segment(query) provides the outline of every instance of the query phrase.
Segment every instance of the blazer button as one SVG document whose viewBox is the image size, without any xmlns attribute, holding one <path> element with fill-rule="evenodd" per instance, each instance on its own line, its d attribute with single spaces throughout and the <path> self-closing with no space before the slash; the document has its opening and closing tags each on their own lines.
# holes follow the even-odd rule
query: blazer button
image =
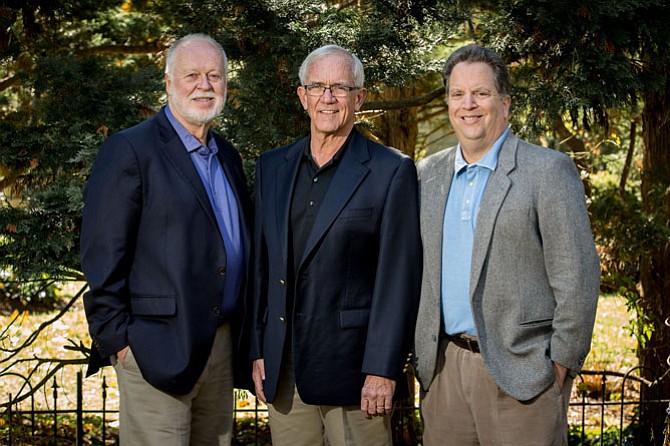
<svg viewBox="0 0 670 446">
<path fill-rule="evenodd" d="M 279 320 L 281 323 L 285 323 L 285 317 L 281 316 L 280 315 Z"/>
<path fill-rule="evenodd" d="M 214 305 L 212 308 L 213 313 L 217 315 L 217 316 L 221 315 L 221 307 L 218 305 Z"/>
<path fill-rule="evenodd" d="M 284 287 L 286 284 L 285 280 L 283 279 L 279 279 L 279 281 L 278 281 L 280 285 L 280 286 Z"/>
<path fill-rule="evenodd" d="M 222 277 L 226 275 L 226 267 L 220 267 L 217 271 L 218 275 Z"/>
</svg>

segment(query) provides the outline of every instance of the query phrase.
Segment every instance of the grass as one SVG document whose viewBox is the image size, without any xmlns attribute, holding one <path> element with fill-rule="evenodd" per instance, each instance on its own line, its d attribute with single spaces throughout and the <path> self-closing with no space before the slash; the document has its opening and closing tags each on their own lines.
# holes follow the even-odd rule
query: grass
<svg viewBox="0 0 670 446">
<path fill-rule="evenodd" d="M 44 330 L 32 345 L 13 358 L 8 352 L 24 342 L 39 325 L 54 317 L 54 313 L 35 314 L 17 313 L 0 317 L 0 372 L 7 372 L 7 367 L 12 364 L 9 371 L 15 374 L 0 376 L 0 404 L 9 400 L 9 393 L 16 397 L 25 381 L 21 376 L 26 376 L 31 372 L 35 372 L 30 385 L 35 385 L 37 378 L 48 372 L 50 364 L 39 364 L 38 358 L 83 358 L 81 353 L 66 349 L 67 346 L 91 344 L 87 332 L 87 326 L 81 302 L 79 300 L 65 316 Z M 583 370 L 626 372 L 637 365 L 635 353 L 636 342 L 627 328 L 632 315 L 628 312 L 624 298 L 614 295 L 605 295 L 600 298 L 591 350 Z M 83 382 L 84 400 L 87 406 L 96 409 L 102 408 L 101 393 L 103 375 L 107 385 L 107 409 L 116 409 L 118 405 L 118 394 L 115 375 L 110 367 Z M 54 375 L 59 387 L 58 407 L 75 407 L 74 392 L 77 371 L 85 372 L 85 365 L 74 367 L 66 367 Z M 600 377 L 584 376 L 584 382 L 576 385 L 576 392 L 587 392 L 590 397 L 602 397 L 597 394 L 603 382 Z M 49 384 L 34 396 L 37 409 L 53 410 L 53 387 Z M 635 392 L 635 388 L 623 389 L 613 380 L 608 382 L 608 393 L 605 399 L 614 399 L 626 392 Z M 587 427 L 595 427 L 601 424 L 600 409 L 596 407 L 595 413 L 587 415 Z M 607 415 L 604 421 L 606 426 L 618 425 L 618 406 L 614 406 L 611 417 Z M 247 409 L 254 406 L 254 399 L 241 397 L 237 404 L 239 409 Z M 581 422 L 581 413 L 571 409 L 571 422 Z M 73 294 L 78 290 L 71 288 L 63 292 Z"/>
<path fill-rule="evenodd" d="M 590 370 L 604 370 L 625 372 L 638 365 L 635 351 L 637 343 L 629 328 L 630 319 L 635 316 L 627 310 L 625 298 L 610 294 L 600 296 L 591 350 L 583 369 Z"/>
</svg>

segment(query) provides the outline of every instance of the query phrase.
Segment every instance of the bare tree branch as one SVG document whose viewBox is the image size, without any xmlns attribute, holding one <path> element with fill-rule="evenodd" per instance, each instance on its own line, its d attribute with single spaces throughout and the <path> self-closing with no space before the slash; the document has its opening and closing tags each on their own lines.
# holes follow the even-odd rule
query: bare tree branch
<svg viewBox="0 0 670 446">
<path fill-rule="evenodd" d="M 9 77 L 8 77 L 0 81 L 0 91 L 3 91 L 15 85 L 20 83 L 20 79 L 18 76 L 14 75 Z"/>
<path fill-rule="evenodd" d="M 103 45 L 95 47 L 85 48 L 78 51 L 77 54 L 82 55 L 100 55 L 123 54 L 152 54 L 159 53 L 165 50 L 168 47 L 162 43 L 158 42 L 157 44 L 143 45 Z"/>
<path fill-rule="evenodd" d="M 413 107 L 422 106 L 431 102 L 439 97 L 444 95 L 444 87 L 439 87 L 424 95 L 420 96 L 392 101 L 373 101 L 364 103 L 360 111 L 379 110 L 395 110 Z"/>
<path fill-rule="evenodd" d="M 0 364 L 6 363 L 17 355 L 21 351 L 34 343 L 42 331 L 64 316 L 86 289 L 86 286 L 83 286 L 54 317 L 40 324 L 40 326 L 34 331 L 28 337 L 22 344 L 15 348 L 11 349 L 1 349 L 6 352 L 10 353 L 8 357 L 0 359 Z"/>
<path fill-rule="evenodd" d="M 18 403 L 32 396 L 38 391 L 61 369 L 68 365 L 81 365 L 86 364 L 87 358 L 67 359 L 63 359 L 47 358 L 49 359 L 34 358 L 38 361 L 36 366 L 31 369 L 30 373 L 26 376 L 11 372 L 0 373 L 0 377 L 14 376 L 19 377 L 24 379 L 24 383 L 19 389 L 17 395 L 10 400 L 0 404 L 0 407 L 7 407 Z M 39 370 L 40 366 L 45 364 L 55 364 L 55 366 L 46 373 L 39 382 L 34 385 L 30 385 L 30 378 Z M 27 387 L 31 388 L 27 393 L 22 393 Z"/>
</svg>

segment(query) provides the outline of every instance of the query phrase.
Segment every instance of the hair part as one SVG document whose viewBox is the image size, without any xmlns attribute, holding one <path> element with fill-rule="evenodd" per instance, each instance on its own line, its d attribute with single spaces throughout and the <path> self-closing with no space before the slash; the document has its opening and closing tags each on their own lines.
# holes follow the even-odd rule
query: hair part
<svg viewBox="0 0 670 446">
<path fill-rule="evenodd" d="M 447 96 L 449 89 L 449 82 L 452 71 L 457 64 L 462 62 L 471 63 L 484 62 L 492 68 L 494 75 L 494 81 L 496 88 L 501 96 L 511 96 L 511 83 L 508 70 L 506 65 L 500 56 L 492 50 L 475 44 L 471 44 L 459 48 L 449 56 L 442 71 L 442 76 Z"/>
<path fill-rule="evenodd" d="M 363 65 L 359 58 L 344 48 L 333 44 L 329 44 L 313 50 L 304 60 L 301 65 L 299 71 L 299 77 L 301 85 L 305 85 L 306 83 L 307 74 L 312 64 L 318 60 L 324 57 L 336 54 L 345 55 L 350 61 L 350 65 L 355 87 L 361 88 L 364 87 L 365 80 L 364 69 Z"/>
<path fill-rule="evenodd" d="M 220 51 L 223 58 L 224 77 L 227 77 L 228 67 L 228 61 L 226 53 L 221 44 L 207 34 L 201 33 L 193 33 L 182 37 L 173 43 L 168 50 L 165 65 L 165 72 L 168 76 L 172 76 L 174 67 L 174 62 L 177 50 L 184 45 L 191 42 L 203 42 L 208 43 Z"/>
</svg>

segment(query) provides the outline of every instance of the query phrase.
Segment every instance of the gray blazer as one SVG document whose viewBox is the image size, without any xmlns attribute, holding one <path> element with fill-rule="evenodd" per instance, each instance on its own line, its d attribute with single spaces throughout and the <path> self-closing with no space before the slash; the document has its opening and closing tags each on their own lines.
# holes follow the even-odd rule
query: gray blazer
<svg viewBox="0 0 670 446">
<path fill-rule="evenodd" d="M 568 367 L 573 375 L 580 370 L 589 351 L 599 292 L 600 269 L 585 203 L 583 187 L 573 161 L 559 152 L 533 145 L 519 139 L 510 132 L 500 151 L 497 169 L 492 173 L 483 197 L 477 219 L 470 275 L 470 298 L 482 356 L 489 371 L 502 390 L 518 400 L 528 400 L 538 395 L 552 383 L 555 377 L 552 361 Z M 440 288 L 441 282 L 441 255 L 444 209 L 454 171 L 455 147 L 425 158 L 419 163 L 421 231 L 424 249 L 421 299 L 415 337 L 415 368 L 423 390 L 428 390 L 434 377 L 441 324 Z"/>
</svg>

